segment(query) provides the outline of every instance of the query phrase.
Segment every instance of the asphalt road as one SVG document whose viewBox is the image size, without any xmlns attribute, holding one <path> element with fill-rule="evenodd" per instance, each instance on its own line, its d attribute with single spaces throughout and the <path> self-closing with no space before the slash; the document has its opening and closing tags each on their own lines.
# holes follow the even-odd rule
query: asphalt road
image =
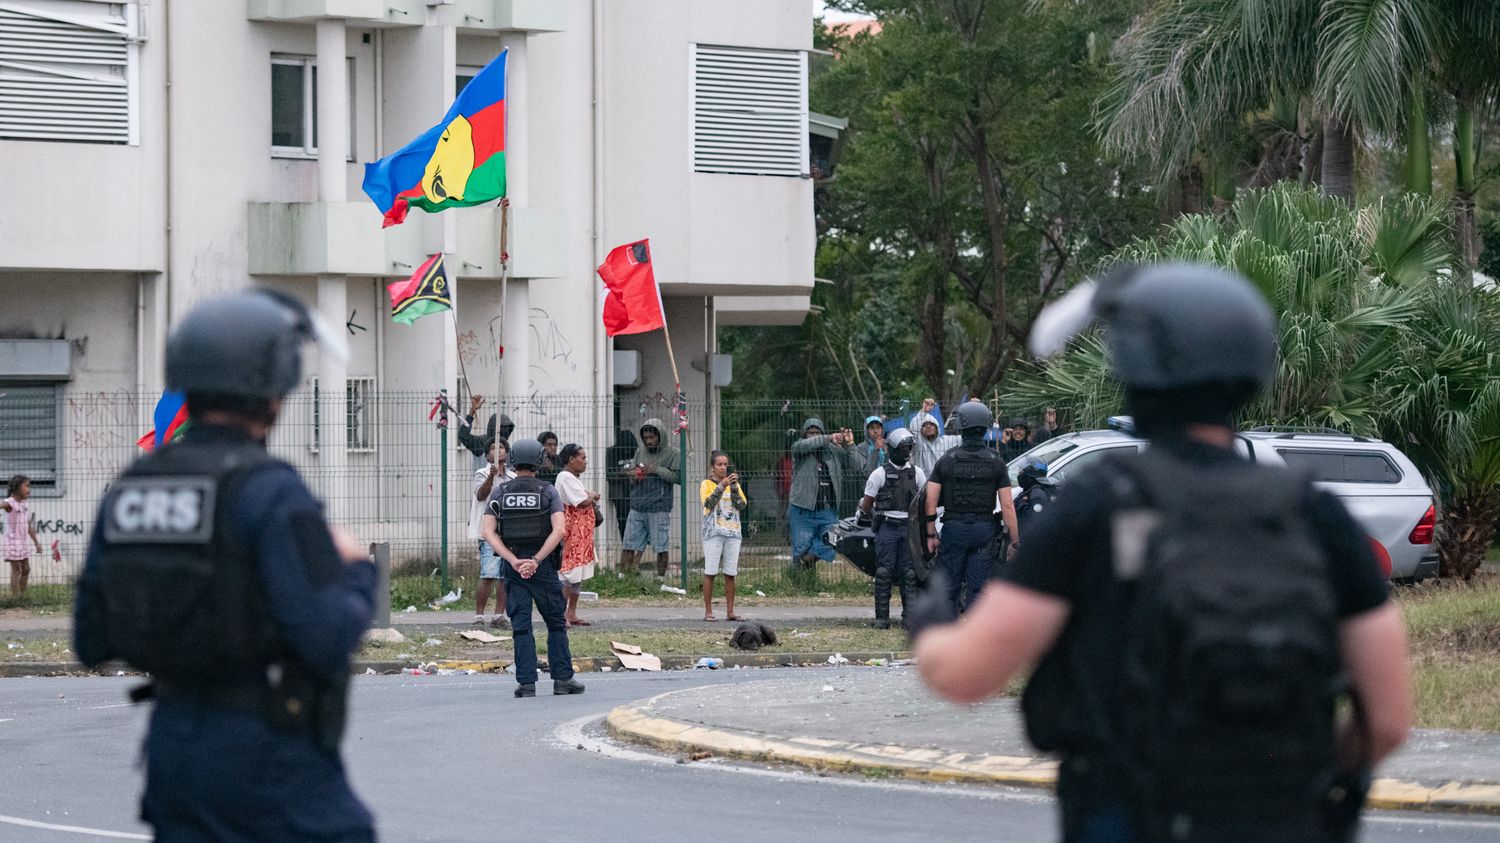
<svg viewBox="0 0 1500 843">
<path fill-rule="evenodd" d="M 374 809 L 383 841 L 608 840 L 828 841 L 833 839 L 1043 841 L 1055 839 L 1052 801 L 1037 791 L 883 782 L 704 761 L 686 763 L 610 743 L 597 723 L 612 706 L 705 681 L 743 683 L 748 698 L 766 671 L 732 671 L 716 673 L 590 674 L 584 696 L 552 698 L 544 681 L 536 699 L 514 700 L 510 677 L 357 677 L 345 754 L 356 789 Z M 136 680 L 122 678 L 0 679 L 0 840 L 60 842 L 94 839 L 148 839 L 146 828 L 135 819 L 142 776 L 136 765 L 146 712 L 125 702 L 124 693 Z M 1368 820 L 1365 840 L 1479 841 L 1500 839 L 1500 819 L 1382 813 Z"/>
</svg>

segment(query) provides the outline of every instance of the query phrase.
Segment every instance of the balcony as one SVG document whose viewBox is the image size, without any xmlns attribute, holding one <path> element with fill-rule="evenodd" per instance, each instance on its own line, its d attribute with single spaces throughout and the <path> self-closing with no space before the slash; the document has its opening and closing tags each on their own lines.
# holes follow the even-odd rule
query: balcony
<svg viewBox="0 0 1500 843">
<path fill-rule="evenodd" d="M 732 326 L 794 326 L 803 324 L 811 307 L 810 296 L 714 296 L 714 311 L 716 324 L 721 327 Z"/>
<path fill-rule="evenodd" d="M 248 207 L 248 236 L 249 270 L 252 275 L 291 276 L 329 275 L 404 276 L 423 262 L 439 244 L 430 242 L 425 214 L 413 213 L 403 225 L 382 229 L 379 213 L 367 202 L 334 203 L 251 203 Z M 559 277 L 565 270 L 565 214 L 559 210 L 524 208 L 510 209 L 511 278 Z M 453 209 L 444 213 L 457 214 L 457 251 L 448 269 L 459 277 L 500 277 L 498 207 Z"/>
<path fill-rule="evenodd" d="M 342 19 L 370 26 L 420 26 L 428 23 L 428 9 L 432 8 L 434 25 L 453 25 L 464 31 L 474 33 L 559 31 L 565 28 L 566 10 L 558 0 L 248 0 L 248 19 L 255 21 L 290 23 L 308 23 L 328 19 Z"/>
</svg>

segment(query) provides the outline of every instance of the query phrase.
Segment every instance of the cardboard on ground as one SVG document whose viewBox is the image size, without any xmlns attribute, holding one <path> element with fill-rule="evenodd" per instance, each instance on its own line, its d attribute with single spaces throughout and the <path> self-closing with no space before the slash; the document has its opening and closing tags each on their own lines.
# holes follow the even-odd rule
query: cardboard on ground
<svg viewBox="0 0 1500 843">
<path fill-rule="evenodd" d="M 656 656 L 642 651 L 640 647 L 626 643 L 611 641 L 612 652 L 620 661 L 624 668 L 631 670 L 660 671 L 662 667 L 660 658 Z"/>
<path fill-rule="evenodd" d="M 493 643 L 511 640 L 509 636 L 497 636 L 482 630 L 467 630 L 460 632 L 461 637 L 471 640 L 483 643 Z"/>
</svg>

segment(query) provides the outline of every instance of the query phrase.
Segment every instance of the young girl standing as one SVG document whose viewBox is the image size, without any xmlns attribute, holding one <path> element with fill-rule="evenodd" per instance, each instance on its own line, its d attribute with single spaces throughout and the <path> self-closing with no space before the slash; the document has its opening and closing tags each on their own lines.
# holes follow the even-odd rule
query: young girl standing
<svg viewBox="0 0 1500 843">
<path fill-rule="evenodd" d="M 742 537 L 740 512 L 746 508 L 747 501 L 739 483 L 738 474 L 729 472 L 729 457 L 720 450 L 711 453 L 711 475 L 700 484 L 700 496 L 703 508 L 702 533 L 705 568 L 703 587 L 705 606 L 705 621 L 716 621 L 712 608 L 714 578 L 722 570 L 725 579 L 726 619 L 732 621 L 741 620 L 734 612 L 735 580 Z"/>
<path fill-rule="evenodd" d="M 31 485 L 30 478 L 19 474 L 11 477 L 8 484 L 7 496 L 0 504 L 0 509 L 5 512 L 4 556 L 10 567 L 10 588 L 12 597 L 24 594 L 28 584 L 30 571 L 28 538 L 38 554 L 43 552 L 35 528 L 31 521 L 31 510 L 28 502 Z"/>
</svg>

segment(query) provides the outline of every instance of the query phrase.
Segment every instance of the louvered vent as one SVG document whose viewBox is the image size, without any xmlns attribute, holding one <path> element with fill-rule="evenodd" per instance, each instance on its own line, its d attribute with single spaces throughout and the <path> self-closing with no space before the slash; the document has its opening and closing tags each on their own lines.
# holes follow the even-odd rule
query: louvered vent
<svg viewBox="0 0 1500 843">
<path fill-rule="evenodd" d="M 131 143 L 131 98 L 129 89 L 135 9 L 133 5 L 65 0 L 26 0 L 22 2 L 0 2 L 0 138 L 122 143 Z"/>
<path fill-rule="evenodd" d="M 762 175 L 803 176 L 808 168 L 808 136 L 805 52 L 693 45 L 693 154 L 695 171 Z"/>
</svg>

